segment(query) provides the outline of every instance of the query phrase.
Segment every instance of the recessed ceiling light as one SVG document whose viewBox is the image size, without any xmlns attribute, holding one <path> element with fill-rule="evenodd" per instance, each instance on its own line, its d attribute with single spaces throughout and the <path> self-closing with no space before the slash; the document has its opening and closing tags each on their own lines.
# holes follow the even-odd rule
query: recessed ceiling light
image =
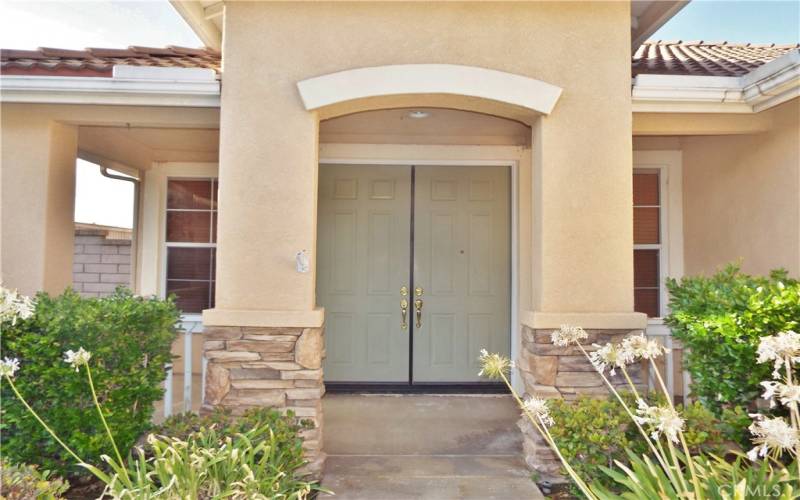
<svg viewBox="0 0 800 500">
<path fill-rule="evenodd" d="M 417 110 L 415 110 L 408 113 L 408 117 L 410 118 L 417 119 L 421 119 L 426 118 L 430 116 L 430 113 L 425 111 Z"/>
</svg>

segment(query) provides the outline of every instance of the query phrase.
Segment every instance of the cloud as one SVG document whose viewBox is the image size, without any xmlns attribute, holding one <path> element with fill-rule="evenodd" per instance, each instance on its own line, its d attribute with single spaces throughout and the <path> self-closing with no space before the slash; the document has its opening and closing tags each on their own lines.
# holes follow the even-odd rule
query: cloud
<svg viewBox="0 0 800 500">
<path fill-rule="evenodd" d="M 199 47 L 202 43 L 167 1 L 148 2 L 144 1 L 109 1 L 35 2 L 3 1 L 0 7 L 0 46 L 5 48 L 31 49 L 41 46 L 76 49 L 88 47 L 126 47 L 130 45 L 155 46 L 177 45 Z"/>
</svg>

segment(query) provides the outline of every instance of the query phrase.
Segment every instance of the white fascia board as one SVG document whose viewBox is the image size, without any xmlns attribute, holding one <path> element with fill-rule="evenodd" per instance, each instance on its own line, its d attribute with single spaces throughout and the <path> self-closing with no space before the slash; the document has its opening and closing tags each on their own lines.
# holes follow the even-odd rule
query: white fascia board
<svg viewBox="0 0 800 500">
<path fill-rule="evenodd" d="M 800 95 L 800 50 L 789 53 L 764 65 L 745 75 L 738 77 L 694 76 L 686 75 L 638 75 L 633 79 L 632 96 L 634 112 L 678 112 L 753 113 L 768 109 Z"/>
<path fill-rule="evenodd" d="M 220 85 L 213 70 L 200 68 L 165 68 L 114 66 L 112 78 L 96 77 L 74 77 L 11 75 L 0 76 L 0 102 L 19 103 L 91 104 L 197 107 L 220 107 Z"/>
<path fill-rule="evenodd" d="M 800 49 L 789 53 L 762 66 L 742 77 L 743 93 L 744 99 L 753 106 L 755 112 L 771 108 L 800 95 Z"/>
</svg>

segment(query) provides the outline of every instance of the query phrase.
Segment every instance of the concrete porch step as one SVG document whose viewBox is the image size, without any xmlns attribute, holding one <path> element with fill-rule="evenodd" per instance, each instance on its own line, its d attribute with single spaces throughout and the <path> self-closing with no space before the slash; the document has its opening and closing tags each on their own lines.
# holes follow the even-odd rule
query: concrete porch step
<svg viewBox="0 0 800 500">
<path fill-rule="evenodd" d="M 373 456 L 335 455 L 328 457 L 322 485 L 333 491 L 339 500 L 396 500 L 419 499 L 429 500 L 526 499 L 544 499 L 531 478 L 520 456 Z M 322 498 L 331 498 L 324 494 Z"/>
<path fill-rule="evenodd" d="M 539 499 L 543 498 L 533 481 L 522 457 L 521 433 L 516 425 L 520 413 L 510 395 L 351 395 L 329 394 L 322 400 L 325 419 L 323 448 L 328 455 L 321 483 L 341 500 L 382 500 Z"/>
<path fill-rule="evenodd" d="M 515 426 L 520 414 L 510 395 L 353 395 L 329 394 L 323 400 L 325 423 L 323 449 L 330 455 L 517 455 L 522 453 L 520 430 Z"/>
</svg>

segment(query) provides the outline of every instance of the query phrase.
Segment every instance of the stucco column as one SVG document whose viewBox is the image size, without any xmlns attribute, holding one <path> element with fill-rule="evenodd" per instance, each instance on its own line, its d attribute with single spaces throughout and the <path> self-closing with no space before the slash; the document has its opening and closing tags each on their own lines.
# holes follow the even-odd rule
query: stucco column
<svg viewBox="0 0 800 500">
<path fill-rule="evenodd" d="M 566 98 L 551 116 L 539 118 L 532 127 L 533 160 L 532 167 L 532 281 L 533 298 L 530 311 L 522 317 L 521 343 L 517 364 L 525 393 L 539 397 L 572 399 L 580 395 L 607 396 L 608 390 L 592 365 L 576 347 L 557 347 L 551 341 L 551 332 L 562 324 L 581 326 L 587 330 L 586 350 L 593 351 L 592 344 L 618 343 L 631 332 L 646 326 L 646 317 L 633 311 L 632 167 L 630 107 L 626 106 L 608 107 L 605 114 L 590 119 Z M 541 474 L 557 476 L 560 466 L 550 450 L 526 420 L 522 419 L 519 424 L 524 436 L 523 446 L 526 463 Z M 641 366 L 637 365 L 629 370 L 633 381 L 644 388 Z M 613 384 L 624 387 L 625 381 L 618 375 L 611 379 Z"/>
<path fill-rule="evenodd" d="M 249 317 L 254 326 L 269 326 L 273 323 L 308 321 L 308 317 L 321 318 L 320 314 L 306 314 L 315 309 L 315 265 L 306 273 L 297 272 L 295 254 L 305 249 L 313 265 L 316 242 L 316 219 L 318 118 L 303 108 L 293 85 L 283 80 L 253 85 L 249 72 L 250 60 L 239 62 L 233 57 L 226 60 L 226 79 L 222 95 L 219 182 L 219 204 L 216 311 L 209 312 L 206 319 L 217 324 L 237 311 L 246 312 L 236 318 Z"/>
<path fill-rule="evenodd" d="M 19 289 L 20 293 L 31 294 L 43 290 L 53 293 L 59 293 L 72 284 L 72 267 L 74 231 L 75 168 L 77 152 L 77 127 L 59 123 L 37 116 L 30 116 L 21 108 L 4 107 L 2 115 L 2 166 L 1 172 L 2 205 L 0 231 L 0 276 L 4 286 Z"/>
<path fill-rule="evenodd" d="M 312 422 L 313 426 L 302 433 L 310 472 L 319 472 L 325 459 L 321 452 L 323 379 L 321 366 L 324 353 L 322 311 L 315 308 L 315 267 L 318 160 L 318 117 L 304 109 L 295 88 L 295 81 L 284 77 L 288 72 L 275 67 L 275 77 L 264 79 L 252 73 L 261 66 L 254 63 L 251 51 L 232 48 L 242 46 L 241 32 L 227 29 L 224 51 L 225 81 L 222 90 L 219 178 L 219 218 L 217 230 L 216 295 L 215 308 L 204 312 L 203 321 L 206 329 L 205 356 L 208 362 L 204 407 L 219 406 L 240 413 L 251 407 L 271 407 L 281 411 L 292 412 L 300 419 Z M 296 254 L 302 251 L 308 254 L 310 269 L 306 272 L 297 271 Z"/>
</svg>

